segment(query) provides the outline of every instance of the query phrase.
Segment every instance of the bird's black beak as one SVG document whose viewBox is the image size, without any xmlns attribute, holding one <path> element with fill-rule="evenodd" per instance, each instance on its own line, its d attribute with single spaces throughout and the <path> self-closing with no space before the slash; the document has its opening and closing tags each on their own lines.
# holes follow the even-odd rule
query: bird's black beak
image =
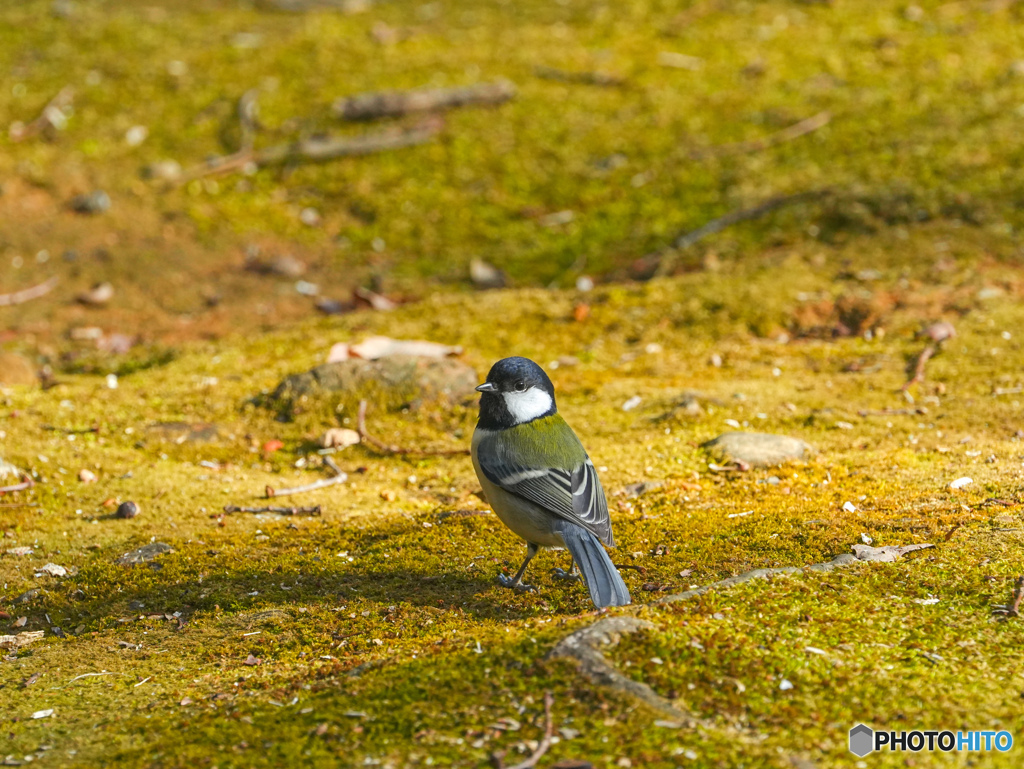
<svg viewBox="0 0 1024 769">
<path fill-rule="evenodd" d="M 486 382 L 481 384 L 475 388 L 477 392 L 488 393 L 497 391 L 497 386 L 490 382 Z"/>
</svg>

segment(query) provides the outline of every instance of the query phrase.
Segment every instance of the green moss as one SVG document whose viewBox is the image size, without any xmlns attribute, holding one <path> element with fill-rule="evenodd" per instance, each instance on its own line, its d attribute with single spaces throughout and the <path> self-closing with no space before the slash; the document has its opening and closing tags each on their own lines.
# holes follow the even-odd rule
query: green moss
<svg viewBox="0 0 1024 769">
<path fill-rule="evenodd" d="M 1018 623 L 990 618 L 1019 573 L 1020 371 L 1019 166 L 1017 117 L 1024 81 L 1010 70 L 1021 40 L 1014 13 L 926 3 L 919 23 L 899 3 L 711 6 L 458 3 L 431 10 L 399 1 L 360 15 L 282 15 L 230 4 L 179 3 L 160 11 L 113 1 L 79 5 L 71 23 L 51 16 L 48 2 L 13 3 L 0 12 L 0 126 L 33 115 L 65 82 L 80 84 L 75 116 L 56 142 L 5 143 L 0 165 L 26 200 L 58 200 L 85 183 L 109 189 L 118 206 L 96 226 L 54 217 L 56 230 L 5 230 L 0 281 L 20 286 L 43 266 L 12 267 L 11 256 L 82 241 L 81 281 L 117 279 L 118 306 L 89 311 L 73 306 L 70 281 L 56 304 L 17 307 L 12 346 L 64 366 L 55 388 L 5 390 L 0 413 L 3 458 L 37 474 L 33 490 L 3 497 L 3 549 L 33 545 L 32 556 L 0 556 L 3 609 L 48 637 L 0 664 L 3 755 L 47 754 L 61 766 L 264 766 L 318 762 L 480 766 L 492 751 L 538 738 L 543 690 L 553 690 L 560 737 L 550 758 L 585 758 L 603 766 L 787 766 L 799 755 L 822 767 L 845 766 L 844 735 L 852 723 L 1022 730 L 1016 706 Z M 543 554 L 531 569 L 537 594 L 508 594 L 493 579 L 518 565 L 523 545 L 483 509 L 469 457 L 384 457 L 361 445 L 335 455 L 350 481 L 293 500 L 323 506 L 322 517 L 219 515 L 226 504 L 259 504 L 264 491 L 324 477 L 314 441 L 337 421 L 354 427 L 351 407 L 285 422 L 253 403 L 288 375 L 322 364 L 332 344 L 378 334 L 464 345 L 466 362 L 481 372 L 502 355 L 529 354 L 551 370 L 563 412 L 602 469 L 626 580 L 638 604 L 752 568 L 813 563 L 847 551 L 866 534 L 878 544 L 933 542 L 939 546 L 895 564 L 752 584 L 679 606 L 634 608 L 658 627 L 611 653 L 620 667 L 715 723 L 698 732 L 652 725 L 653 713 L 582 681 L 569 665 L 544 660 L 555 641 L 591 618 L 585 590 L 547 576 L 565 556 Z M 440 141 L 407 151 L 157 193 L 135 179 L 139 166 L 169 156 L 186 162 L 233 149 L 233 109 L 241 90 L 259 84 L 267 144 L 301 131 L 346 130 L 323 117 L 331 99 L 357 90 L 466 82 L 509 76 L 521 95 L 501 109 L 453 112 Z M 251 233 L 280 248 L 301 248 L 327 292 L 378 276 L 387 291 L 421 299 L 396 310 L 280 324 L 257 313 L 264 300 L 288 308 L 292 289 L 237 270 Z M 240 310 L 208 332 L 223 338 L 174 346 L 155 337 L 121 360 L 34 349 L 26 334 L 60 335 L 59 323 L 148 330 L 154 318 L 207 328 L 198 280 L 217 281 Z M 675 259 L 676 277 L 565 291 L 580 273 L 618 277 L 681 230 L 777 194 L 827 186 L 832 194 L 729 229 Z M 698 444 L 734 425 L 804 437 L 821 452 L 809 463 L 740 474 L 713 474 Z M 369 429 L 390 444 L 449 447 L 469 443 L 476 408 L 432 403 L 408 412 L 373 409 Z M 758 139 L 825 108 L 834 114 L 826 129 L 770 150 L 693 160 L 691 150 Z M 940 317 L 958 329 L 907 399 L 899 389 L 923 344 L 913 333 Z M 462 279 L 473 255 L 502 266 L 519 289 L 471 294 L 435 290 Z M 533 78 L 536 65 L 620 72 L 629 83 L 619 90 L 571 86 Z M 151 566 L 117 566 L 116 557 L 155 538 L 175 548 Z M 179 443 L 156 423 L 216 424 L 216 437 Z M 660 67 L 662 49 L 704 58 L 700 73 Z M 379 47 L 368 34 L 376 21 L 413 32 L 393 47 Z M 311 204 L 325 215 L 322 229 L 299 227 L 296 211 Z M 135 122 L 150 126 L 147 142 L 130 150 L 122 135 Z M 140 503 L 138 519 L 113 519 L 113 499 Z M 64 580 L 34 575 L 47 561 L 78 569 Z M 231 44 L 239 31 L 263 34 L 256 52 Z M 632 499 L 626 484 L 662 479 L 660 489 Z M 547 227 L 543 215 L 572 209 L 572 222 Z M 166 72 L 171 59 L 189 65 L 183 80 Z M 112 259 L 92 249 L 121 237 Z M 967 474 L 974 483 L 953 493 L 947 483 Z M 43 591 L 25 605 L 12 599 L 32 587 Z M 99 475 L 95 485 L 77 481 L 83 467 Z M 491 726 L 514 717 L 518 732 Z"/>
</svg>

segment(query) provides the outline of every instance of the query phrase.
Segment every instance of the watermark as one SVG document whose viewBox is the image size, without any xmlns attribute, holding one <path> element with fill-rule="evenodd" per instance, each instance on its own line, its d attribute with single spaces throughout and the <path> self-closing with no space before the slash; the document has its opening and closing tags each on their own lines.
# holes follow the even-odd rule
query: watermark
<svg viewBox="0 0 1024 769">
<path fill-rule="evenodd" d="M 1013 746 L 1014 740 L 1009 731 L 973 731 L 927 730 L 895 731 L 874 730 L 863 724 L 858 724 L 849 730 L 849 750 L 860 758 L 881 750 L 919 752 L 923 751 L 960 752 L 966 751 L 983 752 L 989 751 L 1008 752 Z"/>
</svg>

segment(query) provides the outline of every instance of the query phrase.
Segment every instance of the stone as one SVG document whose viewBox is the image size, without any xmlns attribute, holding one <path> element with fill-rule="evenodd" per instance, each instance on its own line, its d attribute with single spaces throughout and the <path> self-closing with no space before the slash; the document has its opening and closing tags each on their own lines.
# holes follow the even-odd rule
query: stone
<svg viewBox="0 0 1024 769">
<path fill-rule="evenodd" d="M 111 206 L 111 200 L 108 194 L 102 190 L 97 190 L 93 192 L 77 196 L 73 198 L 70 205 L 73 210 L 79 213 L 88 214 L 97 214 L 106 212 Z"/>
<path fill-rule="evenodd" d="M 161 555 L 168 553 L 174 552 L 171 546 L 161 542 L 153 542 L 124 554 L 116 559 L 115 563 L 122 565 L 132 565 L 151 562 Z"/>
<path fill-rule="evenodd" d="M 39 382 L 35 368 L 27 358 L 16 353 L 0 352 L 0 385 L 33 385 Z"/>
<path fill-rule="evenodd" d="M 216 425 L 207 423 L 192 424 L 184 422 L 164 422 L 154 424 L 148 428 L 148 432 L 156 438 L 179 444 L 188 443 L 203 443 L 214 442 L 220 438 L 220 430 Z"/>
<path fill-rule="evenodd" d="M 786 436 L 764 433 L 738 432 L 727 432 L 701 445 L 714 455 L 726 460 L 742 462 L 754 467 L 770 467 L 790 461 L 807 459 L 816 452 L 814 448 L 802 440 Z"/>
<path fill-rule="evenodd" d="M 364 398 L 394 408 L 414 401 L 443 399 L 457 401 L 472 395 L 478 382 L 477 372 L 469 366 L 451 358 L 428 358 L 403 355 L 396 355 L 376 360 L 353 359 L 321 365 L 307 372 L 289 376 L 280 383 L 272 395 L 272 399 L 286 406 L 292 406 L 298 401 L 331 393 L 339 393 L 354 401 Z"/>
</svg>

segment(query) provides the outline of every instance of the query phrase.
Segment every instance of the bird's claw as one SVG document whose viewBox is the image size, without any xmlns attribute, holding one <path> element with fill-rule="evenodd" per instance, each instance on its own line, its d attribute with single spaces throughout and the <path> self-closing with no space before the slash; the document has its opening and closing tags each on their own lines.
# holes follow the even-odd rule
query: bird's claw
<svg viewBox="0 0 1024 769">
<path fill-rule="evenodd" d="M 498 583 L 502 586 L 508 588 L 521 592 L 534 592 L 534 586 L 522 582 L 518 582 L 513 578 L 503 574 L 499 574 L 497 578 Z"/>
<path fill-rule="evenodd" d="M 557 567 L 552 569 L 552 573 L 555 578 L 573 581 L 578 581 L 580 578 L 580 573 L 573 569 L 567 571 Z"/>
</svg>

